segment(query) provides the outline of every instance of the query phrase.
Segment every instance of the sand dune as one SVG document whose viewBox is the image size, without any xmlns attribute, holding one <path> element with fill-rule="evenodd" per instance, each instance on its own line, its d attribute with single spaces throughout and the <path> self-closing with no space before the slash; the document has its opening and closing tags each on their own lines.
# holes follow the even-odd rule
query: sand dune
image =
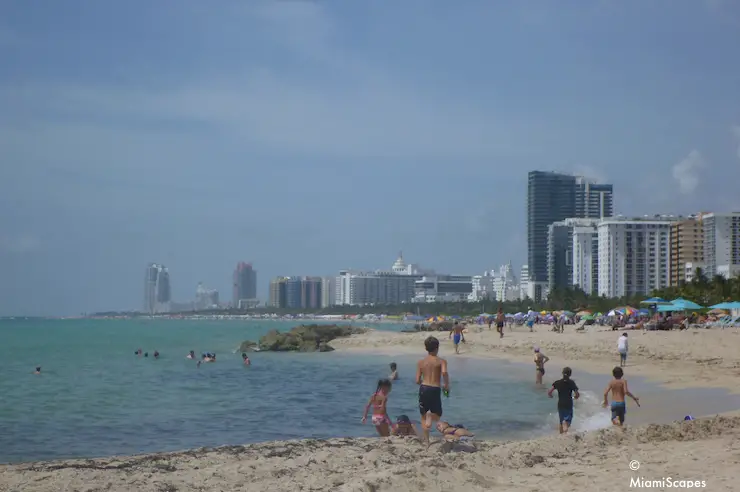
<svg viewBox="0 0 740 492">
<path fill-rule="evenodd" d="M 734 392 L 740 392 L 738 381 L 740 374 L 740 329 L 692 329 L 685 331 L 657 332 L 629 331 L 629 374 L 643 376 L 670 387 L 719 387 Z M 566 332 L 562 334 L 552 332 L 549 326 L 535 326 L 535 333 L 530 333 L 526 327 L 516 327 L 510 332 L 508 327 L 502 340 L 495 331 L 471 326 L 470 332 L 466 334 L 467 344 L 461 344 L 461 356 L 499 357 L 528 363 L 532 361 L 533 347 L 537 346 L 552 359 L 555 366 L 570 365 L 584 371 L 609 374 L 617 361 L 616 342 L 621 332 L 613 332 L 610 328 L 592 327 L 586 332 L 576 332 L 573 326 L 566 327 Z M 423 354 L 423 340 L 431 334 L 441 338 L 444 356 L 453 356 L 452 342 L 448 340 L 448 332 L 418 333 L 398 333 L 383 331 L 372 331 L 366 334 L 332 341 L 331 345 L 338 350 L 370 350 L 388 353 L 408 353 Z"/>
<path fill-rule="evenodd" d="M 553 492 L 578 490 L 619 491 L 630 488 L 630 480 L 677 480 L 706 481 L 706 491 L 736 491 L 740 477 L 740 417 L 720 417 L 622 430 L 611 429 L 562 437 L 556 436 L 530 441 L 502 443 L 478 442 L 474 452 L 452 451 L 437 443 L 426 449 L 416 441 L 400 439 L 339 439 L 278 442 L 122 458 L 62 461 L 0 467 L 0 490 L 24 492 L 107 491 L 175 492 L 216 491 L 397 491 L 514 491 L 547 489 Z M 632 472 L 629 465 L 632 460 L 640 461 L 640 469 Z"/>
</svg>

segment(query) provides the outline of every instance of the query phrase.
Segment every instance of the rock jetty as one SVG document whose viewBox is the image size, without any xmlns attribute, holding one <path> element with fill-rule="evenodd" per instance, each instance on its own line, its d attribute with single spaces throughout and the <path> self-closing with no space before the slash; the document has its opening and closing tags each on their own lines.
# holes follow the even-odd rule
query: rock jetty
<svg viewBox="0 0 740 492">
<path fill-rule="evenodd" d="M 287 332 L 281 332 L 277 330 L 272 330 L 260 338 L 258 342 L 244 341 L 240 346 L 240 351 L 245 352 L 255 351 L 296 352 L 326 352 L 334 350 L 329 344 L 332 339 L 368 332 L 366 328 L 355 327 L 348 325 L 334 325 L 312 324 L 296 326 Z"/>
</svg>

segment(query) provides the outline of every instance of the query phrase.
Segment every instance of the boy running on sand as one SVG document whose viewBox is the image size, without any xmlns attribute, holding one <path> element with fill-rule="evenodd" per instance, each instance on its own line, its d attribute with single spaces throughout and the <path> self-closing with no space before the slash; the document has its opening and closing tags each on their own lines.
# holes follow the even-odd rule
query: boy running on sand
<svg viewBox="0 0 740 492">
<path fill-rule="evenodd" d="M 563 378 L 554 382 L 551 388 L 548 392 L 548 397 L 553 399 L 553 391 L 558 390 L 558 402 L 559 430 L 560 434 L 566 433 L 572 423 L 574 402 L 574 398 L 578 399 L 580 395 L 579 390 L 575 382 L 571 379 L 572 371 L 569 367 L 565 367 L 562 372 Z"/>
<path fill-rule="evenodd" d="M 362 420 L 363 425 L 366 421 L 368 412 L 371 406 L 373 409 L 372 422 L 376 427 L 378 434 L 382 437 L 386 437 L 390 436 L 391 428 L 392 423 L 387 413 L 387 405 L 388 395 L 391 391 L 392 385 L 391 381 L 387 379 L 380 379 L 375 392 L 370 398 L 365 408 Z"/>
<path fill-rule="evenodd" d="M 633 395 L 628 388 L 627 380 L 623 378 L 623 369 L 620 367 L 615 367 L 612 372 L 614 379 L 608 385 L 604 393 L 604 398 L 603 407 L 606 408 L 609 406 L 608 395 L 611 390 L 612 395 L 611 416 L 613 425 L 623 426 L 625 420 L 626 410 L 626 403 L 625 396 L 631 397 L 639 407 L 639 398 Z"/>
<path fill-rule="evenodd" d="M 439 342 L 435 337 L 429 336 L 424 343 L 428 355 L 417 363 L 416 382 L 419 386 L 419 407 L 424 440 L 429 446 L 429 434 L 433 424 L 441 419 L 442 413 L 441 395 L 444 388 L 445 394 L 449 394 L 449 379 L 446 360 L 438 357 Z"/>
</svg>

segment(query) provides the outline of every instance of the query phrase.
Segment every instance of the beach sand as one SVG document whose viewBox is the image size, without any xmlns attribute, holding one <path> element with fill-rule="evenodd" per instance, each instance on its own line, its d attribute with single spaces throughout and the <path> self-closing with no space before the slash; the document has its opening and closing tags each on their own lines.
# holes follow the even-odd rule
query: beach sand
<svg viewBox="0 0 740 492">
<path fill-rule="evenodd" d="M 564 436 L 555 435 L 534 440 L 513 442 L 476 441 L 473 449 L 462 443 L 453 448 L 437 443 L 427 449 L 415 440 L 398 438 L 384 439 L 342 439 L 277 442 L 131 457 L 62 461 L 0 466 L 0 492 L 97 492 L 272 491 L 315 490 L 340 491 L 514 491 L 547 489 L 553 492 L 577 490 L 618 491 L 629 489 L 631 480 L 679 480 L 706 481 L 705 488 L 694 482 L 694 488 L 716 491 L 740 491 L 740 416 L 733 414 L 677 423 L 602 430 Z M 685 332 L 631 332 L 627 374 L 643 376 L 672 387 L 720 387 L 736 392 L 740 365 L 740 334 L 734 330 L 692 330 Z M 578 334 L 569 326 L 564 335 L 549 331 L 549 327 L 539 326 L 533 334 L 522 326 L 506 332 L 502 340 L 495 332 L 470 330 L 461 355 L 454 355 L 446 333 L 435 333 L 442 341 L 442 351 L 446 357 L 499 357 L 531 363 L 534 344 L 550 357 L 552 370 L 569 364 L 573 369 L 608 375 L 616 363 L 616 340 L 620 332 L 594 330 Z M 373 332 L 331 342 L 337 350 L 422 354 L 426 333 Z M 673 490 L 666 485 L 651 483 L 653 490 Z"/>
<path fill-rule="evenodd" d="M 740 329 L 692 329 L 683 331 L 628 331 L 629 355 L 625 373 L 630 376 L 641 376 L 671 388 L 702 387 L 722 388 L 740 394 Z M 586 327 L 586 332 L 577 332 L 573 325 L 566 326 L 564 334 L 555 333 L 546 325 L 537 325 L 532 333 L 524 326 L 505 328 L 504 339 L 494 330 L 489 331 L 487 326 L 470 325 L 465 337 L 467 343 L 460 345 L 461 356 L 500 358 L 533 364 L 533 347 L 538 346 L 551 360 L 547 367 L 551 373 L 565 366 L 592 373 L 610 375 L 613 368 L 618 364 L 617 339 L 624 331 L 612 331 L 607 327 Z M 366 334 L 335 340 L 330 343 L 336 350 L 349 351 L 354 350 L 380 352 L 388 354 L 424 354 L 423 340 L 430 335 L 438 337 L 441 343 L 440 354 L 446 357 L 456 357 L 448 332 L 401 333 L 382 331 L 371 331 Z"/>
<path fill-rule="evenodd" d="M 221 491 L 397 491 L 511 491 L 548 490 L 552 492 L 589 491 L 621 491 L 630 488 L 630 480 L 675 480 L 706 481 L 706 491 L 738 491 L 740 463 L 740 417 L 721 417 L 622 430 L 614 429 L 510 443 L 477 442 L 475 452 L 463 447 L 453 452 L 438 443 L 425 450 L 419 442 L 401 439 L 333 439 L 325 441 L 289 441 L 123 458 L 65 461 L 0 467 L 0 490 L 21 492 L 112 491 L 170 492 Z M 652 486 L 656 491 L 667 488 Z"/>
</svg>

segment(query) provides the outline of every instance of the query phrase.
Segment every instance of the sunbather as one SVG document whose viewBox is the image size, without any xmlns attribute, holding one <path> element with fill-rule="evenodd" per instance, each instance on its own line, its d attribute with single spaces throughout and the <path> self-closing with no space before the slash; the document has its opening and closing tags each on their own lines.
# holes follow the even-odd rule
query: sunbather
<svg viewBox="0 0 740 492">
<path fill-rule="evenodd" d="M 437 423 L 437 430 L 443 435 L 445 440 L 450 441 L 457 441 L 465 437 L 474 437 L 474 434 L 468 430 L 463 426 L 458 424 L 452 425 L 445 421 L 441 421 Z"/>
</svg>

